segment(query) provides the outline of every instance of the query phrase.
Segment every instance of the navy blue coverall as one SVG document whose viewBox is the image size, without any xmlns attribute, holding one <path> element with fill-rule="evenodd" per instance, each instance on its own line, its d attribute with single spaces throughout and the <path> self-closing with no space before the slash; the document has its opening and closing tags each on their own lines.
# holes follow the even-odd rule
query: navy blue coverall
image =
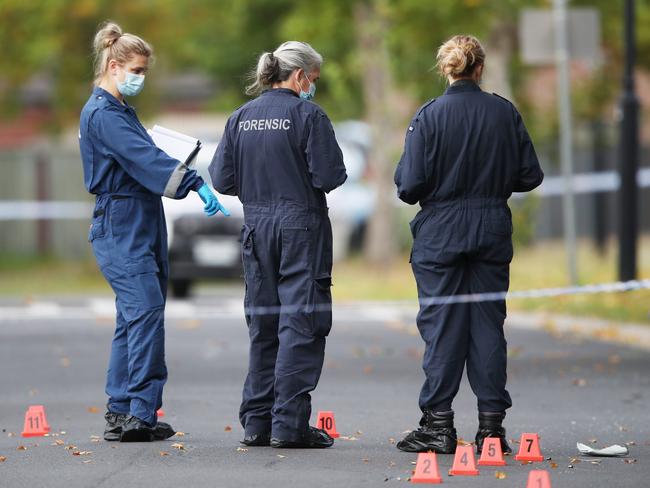
<svg viewBox="0 0 650 488">
<path fill-rule="evenodd" d="M 109 397 L 108 410 L 115 413 L 130 414 L 153 426 L 157 423 L 156 411 L 162 406 L 162 394 L 167 375 L 164 354 L 164 318 L 168 273 L 167 236 L 161 196 L 184 198 L 190 190 L 198 190 L 204 182 L 195 172 L 157 148 L 130 105 L 123 103 L 97 86 L 81 112 L 79 138 L 85 185 L 89 192 L 97 196 L 88 238 L 92 245 L 98 266 L 116 295 L 116 328 L 113 340 L 107 376 L 106 392 Z"/>
<path fill-rule="evenodd" d="M 321 373 L 324 357 L 325 339 L 331 328 L 331 298 L 332 236 L 325 194 L 343 184 L 347 177 L 342 155 L 328 117 L 316 104 L 302 100 L 290 89 L 273 89 L 263 93 L 234 112 L 227 122 L 223 136 L 209 169 L 214 186 L 221 194 L 237 195 L 244 205 L 245 223 L 241 232 L 242 254 L 246 287 L 245 307 L 250 339 L 249 370 L 244 386 L 239 418 L 247 435 L 270 435 L 276 439 L 299 442 L 308 431 L 311 408 L 310 392 L 315 389 Z"/>
<path fill-rule="evenodd" d="M 421 209 L 410 224 L 413 240 L 411 263 L 417 284 L 420 308 L 416 323 L 426 344 L 423 365 L 426 378 L 418 403 L 423 411 L 446 412 L 452 410 L 452 402 L 458 390 L 465 364 L 469 381 L 478 401 L 478 412 L 502 412 L 511 406 L 511 398 L 506 389 L 506 344 L 503 327 L 506 311 L 505 301 L 435 305 L 425 299 L 433 297 L 504 291 L 509 288 L 509 265 L 513 256 L 511 214 L 506 202 L 512 193 L 530 191 L 542 183 L 543 175 L 533 145 L 520 115 L 510 102 L 498 96 L 484 92 L 472 80 L 459 80 L 452 84 L 441 97 L 429 102 L 419 109 L 407 130 L 404 152 L 394 174 L 399 198 L 409 204 L 420 203 Z"/>
</svg>

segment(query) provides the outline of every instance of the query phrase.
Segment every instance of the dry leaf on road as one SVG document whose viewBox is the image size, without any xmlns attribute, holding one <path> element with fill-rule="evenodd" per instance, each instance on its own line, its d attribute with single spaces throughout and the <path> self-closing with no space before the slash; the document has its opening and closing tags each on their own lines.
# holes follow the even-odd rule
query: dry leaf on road
<svg viewBox="0 0 650 488">
<path fill-rule="evenodd" d="M 495 474 L 495 478 L 502 480 L 507 478 L 507 474 L 505 472 L 501 471 L 496 471 Z"/>
<path fill-rule="evenodd" d="M 0 462 L 5 462 L 7 458 L 4 456 L 0 456 Z"/>
<path fill-rule="evenodd" d="M 224 429 L 225 432 L 230 432 L 232 431 L 232 427 L 230 425 L 226 425 Z"/>
<path fill-rule="evenodd" d="M 92 406 L 87 408 L 88 413 L 98 413 L 99 411 L 98 407 Z"/>
<path fill-rule="evenodd" d="M 160 451 L 159 454 L 161 456 L 169 456 L 169 453 L 165 451 Z"/>
<path fill-rule="evenodd" d="M 180 450 L 185 450 L 185 448 L 184 444 L 180 443 L 175 443 L 171 445 L 172 448 Z"/>
<path fill-rule="evenodd" d="M 17 446 L 16 450 L 20 451 L 24 451 L 28 449 L 23 445 L 18 445 L 20 446 Z"/>
</svg>

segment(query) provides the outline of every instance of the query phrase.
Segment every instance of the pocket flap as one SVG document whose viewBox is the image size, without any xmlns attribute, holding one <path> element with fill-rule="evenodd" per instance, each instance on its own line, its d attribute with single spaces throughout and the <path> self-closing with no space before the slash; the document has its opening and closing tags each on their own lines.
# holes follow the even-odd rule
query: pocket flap
<svg viewBox="0 0 650 488">
<path fill-rule="evenodd" d="M 314 281 L 319 287 L 323 289 L 327 289 L 331 288 L 332 284 L 332 279 L 331 275 L 320 275 L 316 277 L 315 276 Z"/>
<path fill-rule="evenodd" d="M 149 273 L 155 273 L 159 272 L 159 266 L 153 258 L 144 258 L 139 261 L 130 261 L 125 264 L 125 268 L 128 275 L 133 275 Z"/>
</svg>

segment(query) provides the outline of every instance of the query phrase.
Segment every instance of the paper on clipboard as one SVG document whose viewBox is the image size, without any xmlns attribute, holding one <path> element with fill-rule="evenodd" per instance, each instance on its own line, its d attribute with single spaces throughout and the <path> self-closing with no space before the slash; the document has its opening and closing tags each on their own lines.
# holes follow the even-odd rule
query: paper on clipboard
<svg viewBox="0 0 650 488">
<path fill-rule="evenodd" d="M 185 163 L 188 167 L 192 165 L 197 155 L 201 148 L 201 142 L 197 139 L 182 133 L 157 125 L 155 125 L 152 129 L 148 130 L 149 135 L 151 136 L 155 144 L 166 153 L 173 158 Z"/>
</svg>

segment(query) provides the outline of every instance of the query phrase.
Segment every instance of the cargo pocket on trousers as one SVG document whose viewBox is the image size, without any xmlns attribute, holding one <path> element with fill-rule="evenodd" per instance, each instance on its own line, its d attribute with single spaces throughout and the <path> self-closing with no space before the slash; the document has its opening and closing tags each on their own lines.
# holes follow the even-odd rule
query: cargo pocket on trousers
<svg viewBox="0 0 650 488">
<path fill-rule="evenodd" d="M 88 242 L 92 242 L 96 239 L 100 239 L 106 237 L 106 226 L 105 222 L 107 215 L 106 210 L 104 206 L 96 206 L 93 213 L 93 217 L 89 229 L 88 238 Z"/>
<path fill-rule="evenodd" d="M 252 313 L 251 308 L 255 306 L 257 297 L 261 284 L 262 276 L 261 269 L 257 255 L 255 244 L 255 230 L 253 225 L 243 224 L 241 234 L 242 264 L 244 270 L 245 292 L 244 302 L 246 323 L 250 326 L 251 317 Z"/>
<path fill-rule="evenodd" d="M 313 316 L 312 314 L 313 326 L 312 331 L 314 336 L 323 337 L 328 335 L 332 326 L 332 299 L 331 292 L 332 280 L 331 275 L 321 275 L 313 278 L 313 291 L 312 296 Z"/>
<path fill-rule="evenodd" d="M 119 286 L 118 298 L 122 305 L 122 311 L 127 321 L 133 321 L 144 315 L 164 307 L 164 299 L 158 274 L 159 268 L 153 257 L 145 257 L 137 261 L 133 260 L 125 262 L 125 276 L 114 284 Z"/>
</svg>

